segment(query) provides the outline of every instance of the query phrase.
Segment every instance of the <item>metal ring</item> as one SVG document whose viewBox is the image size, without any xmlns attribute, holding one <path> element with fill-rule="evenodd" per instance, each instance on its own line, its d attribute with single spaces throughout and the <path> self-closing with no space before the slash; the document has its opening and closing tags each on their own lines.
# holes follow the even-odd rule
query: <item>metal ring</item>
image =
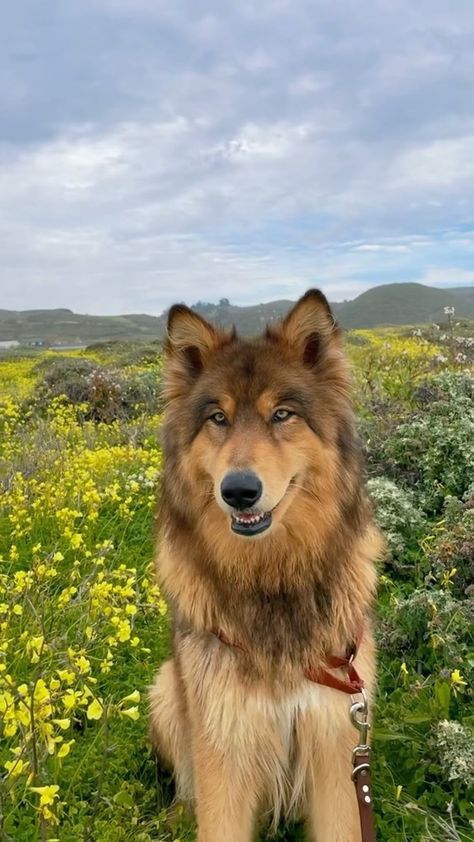
<svg viewBox="0 0 474 842">
<path fill-rule="evenodd" d="M 362 763 L 364 764 L 360 764 L 354 768 L 351 775 L 351 779 L 354 780 L 362 770 L 365 770 L 370 771 L 370 764 L 368 763 Z"/>
</svg>

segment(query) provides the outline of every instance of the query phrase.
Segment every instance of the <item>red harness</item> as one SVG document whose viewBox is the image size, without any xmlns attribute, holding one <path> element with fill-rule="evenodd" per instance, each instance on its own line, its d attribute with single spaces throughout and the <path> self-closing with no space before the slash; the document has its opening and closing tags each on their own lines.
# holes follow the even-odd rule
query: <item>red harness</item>
<svg viewBox="0 0 474 842">
<path fill-rule="evenodd" d="M 362 630 L 355 641 L 348 648 L 344 657 L 330 655 L 326 657 L 325 665 L 316 669 L 311 667 L 304 669 L 304 675 L 309 681 L 338 690 L 350 695 L 360 694 L 364 687 L 364 681 L 359 675 L 353 663 L 359 650 L 363 635 Z M 370 772 L 370 748 L 366 744 L 366 739 L 361 739 L 362 744 L 356 747 L 353 752 L 353 765 L 352 778 L 355 786 L 359 812 L 362 842 L 376 842 L 372 800 Z M 245 652 L 245 647 L 237 641 L 231 641 L 222 630 L 218 629 L 212 633 L 223 643 Z M 346 673 L 346 679 L 340 678 L 328 670 L 344 669 Z M 357 725 L 357 720 L 352 722 Z"/>
<path fill-rule="evenodd" d="M 364 686 L 364 682 L 355 668 L 353 662 L 356 657 L 359 650 L 363 635 L 361 632 L 355 642 L 348 647 L 346 655 L 342 657 L 331 655 L 326 657 L 325 666 L 317 669 L 311 667 L 304 669 L 304 676 L 312 682 L 333 688 L 351 695 L 359 693 Z M 223 643 L 228 646 L 231 646 L 245 652 L 245 648 L 239 641 L 231 641 L 220 628 L 212 633 Z M 342 679 L 329 672 L 327 668 L 332 669 L 344 668 L 347 674 L 347 679 Z"/>
<path fill-rule="evenodd" d="M 343 668 L 346 672 L 348 678 L 342 679 L 329 672 L 326 668 L 322 667 L 318 669 L 311 668 L 307 668 L 304 672 L 305 677 L 310 681 L 353 695 L 361 692 L 364 686 L 364 682 L 356 670 L 353 662 L 356 657 L 359 650 L 362 637 L 362 633 L 360 633 L 356 641 L 349 647 L 344 657 L 331 655 L 326 657 L 326 666 L 331 669 Z"/>
</svg>

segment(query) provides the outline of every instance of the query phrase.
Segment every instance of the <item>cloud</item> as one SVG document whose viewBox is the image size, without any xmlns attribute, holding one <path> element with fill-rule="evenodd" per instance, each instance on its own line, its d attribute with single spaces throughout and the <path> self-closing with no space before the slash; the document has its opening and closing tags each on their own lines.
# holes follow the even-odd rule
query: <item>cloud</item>
<svg viewBox="0 0 474 842">
<path fill-rule="evenodd" d="M 239 303 L 295 296 L 310 284 L 321 283 L 332 300 L 357 294 L 375 283 L 412 280 L 442 284 L 469 283 L 474 237 L 474 110 L 472 102 L 474 11 L 470 0 L 459 0 L 455 13 L 439 0 L 398 0 L 389 6 L 368 0 L 363 16 L 355 0 L 339 3 L 277 0 L 246 1 L 224 8 L 214 0 L 196 6 L 184 0 L 172 4 L 154 0 L 69 0 L 42 5 L 29 1 L 7 8 L 0 37 L 0 100 L 6 129 L 0 148 L 0 237 L 3 242 L 0 281 L 1 307 L 68 306 L 91 312 L 159 311 L 174 300 L 214 299 L 226 296 Z"/>
<path fill-rule="evenodd" d="M 428 267 L 423 276 L 423 283 L 437 287 L 456 286 L 469 286 L 474 284 L 474 270 L 465 270 L 458 267 L 448 267 L 439 268 L 435 267 Z"/>
<path fill-rule="evenodd" d="M 414 193 L 422 189 L 433 189 L 441 193 L 457 187 L 463 190 L 465 185 L 474 185 L 474 133 L 471 135 L 437 140 L 408 150 L 401 154 L 394 162 L 392 170 L 392 186 L 400 188 L 405 188 Z M 442 202 L 427 199 L 439 207 Z"/>
<path fill-rule="evenodd" d="M 409 248 L 407 245 L 401 244 L 373 243 L 363 243 L 355 246 L 354 251 L 377 252 L 408 252 Z"/>
</svg>

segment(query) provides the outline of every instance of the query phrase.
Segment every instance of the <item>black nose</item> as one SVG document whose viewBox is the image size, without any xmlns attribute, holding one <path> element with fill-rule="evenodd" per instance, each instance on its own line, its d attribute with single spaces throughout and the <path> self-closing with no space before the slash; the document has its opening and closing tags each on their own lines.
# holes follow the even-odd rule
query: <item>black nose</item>
<svg viewBox="0 0 474 842">
<path fill-rule="evenodd" d="M 262 484 L 260 480 L 254 473 L 248 472 L 233 472 L 226 475 L 221 484 L 221 494 L 224 501 L 229 505 L 238 510 L 243 510 L 252 507 L 262 495 Z"/>
</svg>

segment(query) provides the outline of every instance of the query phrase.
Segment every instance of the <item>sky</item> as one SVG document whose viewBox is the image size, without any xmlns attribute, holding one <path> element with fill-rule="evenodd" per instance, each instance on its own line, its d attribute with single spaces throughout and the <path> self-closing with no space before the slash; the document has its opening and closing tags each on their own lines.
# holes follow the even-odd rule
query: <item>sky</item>
<svg viewBox="0 0 474 842">
<path fill-rule="evenodd" d="M 302 0 L 244 0 L 226 4 L 219 0 L 26 0 L 2 5 L 0 26 L 0 309 L 66 307 L 86 313 L 159 313 L 175 301 L 216 301 L 225 296 L 238 305 L 298 296 L 310 286 L 320 286 L 333 302 L 352 298 L 376 284 L 409 281 L 442 287 L 474 285 L 474 3 L 470 0 Z"/>
</svg>

